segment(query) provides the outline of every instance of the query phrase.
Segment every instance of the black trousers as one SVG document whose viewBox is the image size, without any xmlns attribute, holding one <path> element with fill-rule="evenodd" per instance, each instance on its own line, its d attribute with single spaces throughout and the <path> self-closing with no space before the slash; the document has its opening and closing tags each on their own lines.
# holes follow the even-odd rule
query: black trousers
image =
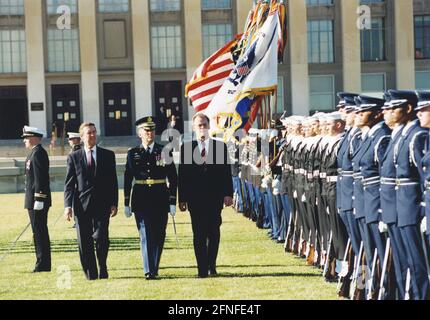
<svg viewBox="0 0 430 320">
<path fill-rule="evenodd" d="M 100 271 L 107 271 L 107 259 L 109 247 L 109 236 L 108 232 L 109 224 L 109 215 L 107 214 L 101 216 L 85 213 L 75 217 L 78 244 L 81 263 L 84 273 L 88 279 L 94 279 L 98 278 L 98 271 L 96 257 L 97 256 Z M 94 244 L 96 249 L 94 252 Z"/>
<path fill-rule="evenodd" d="M 30 210 L 29 208 L 28 212 L 31 224 L 36 254 L 36 258 L 35 271 L 51 271 L 51 253 L 49 233 L 48 231 L 47 220 L 49 208 L 40 211 Z"/>
<path fill-rule="evenodd" d="M 220 227 L 222 222 L 221 215 L 221 210 L 209 209 L 202 209 L 190 208 L 191 219 L 193 232 L 193 241 L 195 254 L 197 262 L 198 270 L 199 275 L 207 275 L 209 270 L 216 268 L 216 261 L 219 249 L 220 235 Z"/>
</svg>

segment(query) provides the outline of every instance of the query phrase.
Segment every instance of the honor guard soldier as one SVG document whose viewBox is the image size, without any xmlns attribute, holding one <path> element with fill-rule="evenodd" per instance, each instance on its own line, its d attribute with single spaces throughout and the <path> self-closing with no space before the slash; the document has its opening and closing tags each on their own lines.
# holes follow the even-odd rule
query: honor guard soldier
<svg viewBox="0 0 430 320">
<path fill-rule="evenodd" d="M 385 247 L 385 241 L 384 236 L 379 232 L 380 210 L 380 198 L 379 194 L 380 182 L 379 165 L 388 145 L 391 131 L 383 120 L 382 108 L 386 100 L 361 95 L 355 98 L 358 123 L 362 130 L 362 142 L 353 159 L 354 174 L 359 175 L 361 178 L 355 181 L 355 190 L 358 194 L 355 201 L 356 219 L 358 219 L 361 234 L 363 241 L 368 269 L 370 272 L 373 267 L 373 262 L 378 256 L 381 263 L 384 259 Z"/>
<path fill-rule="evenodd" d="M 410 282 L 404 286 L 411 289 L 405 291 L 405 299 L 423 300 L 428 298 L 429 288 L 429 282 L 427 271 L 420 230 L 420 225 L 422 218 L 422 211 L 421 207 L 422 193 L 419 169 L 428 136 L 428 131 L 422 128 L 418 120 L 415 115 L 418 99 L 414 91 L 408 91 L 388 90 L 391 97 L 390 103 L 392 107 L 404 108 L 406 120 L 400 138 L 394 148 L 394 161 L 396 169 L 396 193 L 397 225 L 400 231 L 400 236 L 405 249 L 410 277 Z"/>
<path fill-rule="evenodd" d="M 424 196 L 425 216 L 421 224 L 421 231 L 426 234 L 427 238 L 428 245 L 430 246 L 430 183 L 430 140 L 429 138 L 426 147 L 426 153 L 421 161 L 424 184 L 425 190 Z M 416 109 L 418 112 L 418 117 L 420 121 L 421 127 L 429 129 L 430 127 L 430 91 L 419 91 L 417 94 L 419 98 L 418 106 Z M 427 259 L 430 258 L 427 251 Z"/>
<path fill-rule="evenodd" d="M 81 149 L 82 148 L 81 143 L 81 138 L 79 133 L 69 132 L 68 131 L 68 136 L 69 136 L 68 140 L 71 151 L 69 152 L 73 152 Z"/>
<path fill-rule="evenodd" d="M 26 148 L 30 150 L 25 163 L 25 207 L 28 211 L 32 228 L 37 260 L 33 272 L 51 272 L 51 254 L 49 234 L 47 224 L 48 212 L 51 205 L 50 179 L 49 174 L 49 161 L 48 154 L 42 146 L 41 141 L 45 133 L 37 128 L 25 126 L 22 134 Z"/>
<path fill-rule="evenodd" d="M 387 242 L 385 254 L 387 255 L 391 251 L 392 260 L 384 259 L 383 270 L 393 269 L 390 265 L 392 264 L 394 268 L 399 298 L 404 301 L 407 267 L 405 250 L 400 235 L 400 231 L 397 226 L 396 191 L 396 168 L 394 162 L 394 150 L 396 145 L 401 137 L 402 130 L 407 119 L 405 109 L 390 105 L 391 96 L 387 90 L 384 97 L 386 101 L 383 108 L 384 118 L 386 124 L 392 131 L 389 143 L 385 154 L 381 160 L 380 173 L 381 178 L 380 189 L 381 222 L 380 227 L 381 230 L 386 229 L 388 232 L 388 236 L 391 242 Z M 383 288 L 386 293 L 380 297 L 388 300 L 393 298 L 392 292 L 387 292 L 395 290 L 387 290 L 388 288 Z M 388 279 L 386 271 L 383 277 Z"/>
<path fill-rule="evenodd" d="M 332 247 L 333 251 L 330 255 L 334 257 L 338 266 L 336 269 L 338 274 L 340 269 L 340 264 L 345 254 L 347 242 L 347 232 L 344 224 L 338 214 L 336 199 L 336 187 L 338 179 L 338 163 L 337 161 L 340 144 L 345 127 L 345 123 L 340 112 L 334 112 L 326 115 L 326 122 L 328 145 L 326 152 L 323 158 L 324 160 L 320 167 L 327 173 L 326 179 L 322 181 L 327 198 L 328 227 L 331 231 L 332 239 Z"/>
<path fill-rule="evenodd" d="M 356 106 L 354 98 L 359 94 L 342 92 L 337 94 L 340 99 L 337 109 L 343 114 L 343 118 L 345 119 L 346 131 L 340 143 L 338 154 L 338 171 L 339 175 L 336 187 L 336 191 L 337 207 L 339 211 L 339 214 L 344 223 L 348 233 L 354 253 L 358 255 L 360 244 L 360 237 L 358 228 L 353 213 L 352 199 L 353 195 L 353 172 L 350 154 L 351 149 L 357 146 L 357 139 L 352 140 L 360 131 L 354 124 L 355 115 L 354 111 Z M 352 147 L 351 143 L 355 144 Z"/>
<path fill-rule="evenodd" d="M 140 236 L 144 272 L 147 280 L 155 279 L 158 275 L 159 264 L 165 240 L 169 212 L 173 217 L 176 212 L 177 174 L 173 159 L 172 153 L 164 150 L 163 146 L 154 142 L 156 125 L 155 117 L 144 117 L 136 122 L 138 134 L 142 141 L 141 145 L 128 151 L 126 167 L 124 178 L 125 216 L 130 218 L 133 211 Z"/>
</svg>

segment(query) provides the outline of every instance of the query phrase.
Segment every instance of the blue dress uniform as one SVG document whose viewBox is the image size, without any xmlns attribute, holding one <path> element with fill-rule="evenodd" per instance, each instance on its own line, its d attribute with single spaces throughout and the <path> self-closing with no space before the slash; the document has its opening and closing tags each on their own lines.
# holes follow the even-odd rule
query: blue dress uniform
<svg viewBox="0 0 430 320">
<path fill-rule="evenodd" d="M 339 211 L 339 214 L 346 227 L 351 243 L 355 255 L 358 255 L 360 246 L 361 238 L 358 227 L 358 225 L 353 213 L 353 196 L 354 192 L 353 177 L 353 169 L 351 156 L 358 147 L 361 141 L 361 131 L 355 127 L 347 129 L 347 130 L 340 144 L 338 155 L 338 168 L 339 178 L 336 187 L 337 207 Z M 349 93 L 338 93 L 340 100 L 338 108 L 344 108 L 346 112 L 353 112 L 356 106 L 354 98 L 359 94 Z"/>
<path fill-rule="evenodd" d="M 394 148 L 394 161 L 396 168 L 396 194 L 397 224 L 403 244 L 406 249 L 407 264 L 410 271 L 411 279 L 411 287 L 410 294 L 414 300 L 422 300 L 428 298 L 429 285 L 420 231 L 420 223 L 422 219 L 421 201 L 422 197 L 422 191 L 420 181 L 420 174 L 418 166 L 422 159 L 428 132 L 420 127 L 418 120 L 413 120 L 406 124 L 402 131 L 401 136 Z M 400 91 L 390 90 L 391 99 L 390 103 L 394 106 L 400 106 L 407 104 L 417 107 L 417 98 L 414 92 L 410 91 Z"/>
<path fill-rule="evenodd" d="M 162 145 L 154 143 L 148 148 L 152 150 L 145 150 L 142 145 L 129 150 L 127 156 L 126 170 L 124 176 L 124 186 L 125 206 L 128 207 L 130 203 L 130 194 L 132 190 L 131 204 L 131 208 L 135 215 L 136 222 L 140 235 L 144 271 L 147 279 L 151 279 L 158 275 L 158 270 L 165 239 L 169 208 L 170 205 L 176 205 L 177 183 L 177 175 L 176 168 L 173 162 L 172 153 L 166 154 Z M 155 122 L 153 117 L 146 117 L 136 122 L 136 126 L 143 126 L 143 128 L 155 130 Z M 134 183 L 132 188 L 133 179 Z"/>
<path fill-rule="evenodd" d="M 51 205 L 50 179 L 49 174 L 49 158 L 47 153 L 41 144 L 33 147 L 26 160 L 25 165 L 25 207 L 28 211 L 32 229 L 36 255 L 36 263 L 33 272 L 47 272 L 51 271 L 51 256 L 50 241 L 47 223 L 49 209 Z M 24 128 L 22 138 L 37 137 L 43 138 L 43 132 L 36 128 L 26 126 Z M 43 203 L 43 208 L 40 210 L 35 210 L 35 202 Z"/>
<path fill-rule="evenodd" d="M 427 250 L 430 246 L 430 151 L 430 139 L 428 138 L 424 156 L 421 161 L 420 168 L 421 168 L 420 172 L 422 175 L 422 180 L 425 189 L 424 194 L 424 214 L 426 218 L 426 240 Z M 418 111 L 422 109 L 430 107 L 430 91 L 420 91 L 416 93 L 419 99 L 417 108 L 414 110 Z M 429 252 L 430 251 L 426 250 L 427 255 L 427 259 L 429 259 Z M 429 270 L 426 271 L 429 272 Z"/>
<path fill-rule="evenodd" d="M 426 229 L 427 241 L 430 246 L 430 151 L 430 139 L 428 139 L 427 142 L 426 152 L 421 162 L 421 172 L 423 175 L 423 180 L 425 189 L 424 196 L 425 214 L 426 220 Z M 418 107 L 415 109 L 418 111 L 424 108 L 430 107 L 430 91 L 420 91 L 416 93 L 418 94 L 419 100 Z"/>
<path fill-rule="evenodd" d="M 399 293 L 399 297 L 403 300 L 405 296 L 405 288 L 407 269 L 405 250 L 402 242 L 399 229 L 397 225 L 396 194 L 396 170 L 394 162 L 394 148 L 401 137 L 401 133 L 403 129 L 403 125 L 400 125 L 393 130 L 390 141 L 385 155 L 381 161 L 380 173 L 381 179 L 380 193 L 381 211 L 381 216 L 382 220 L 388 227 L 388 235 L 390 239 L 390 244 L 392 251 L 392 255 L 396 279 L 396 282 Z"/>
<path fill-rule="evenodd" d="M 384 155 L 390 138 L 391 131 L 384 122 L 380 122 L 372 127 L 365 136 L 359 150 L 354 158 L 354 173 L 360 175 L 360 178 L 355 181 L 355 189 L 362 199 L 356 197 L 355 205 L 356 217 L 358 221 L 366 255 L 367 265 L 371 270 L 376 247 L 380 261 L 384 261 L 385 247 L 385 241 L 378 228 L 378 224 L 381 219 L 380 214 L 380 182 L 379 165 L 380 161 Z M 386 100 L 364 96 L 360 96 L 355 99 L 357 103 L 357 112 L 372 110 L 381 110 Z"/>
</svg>

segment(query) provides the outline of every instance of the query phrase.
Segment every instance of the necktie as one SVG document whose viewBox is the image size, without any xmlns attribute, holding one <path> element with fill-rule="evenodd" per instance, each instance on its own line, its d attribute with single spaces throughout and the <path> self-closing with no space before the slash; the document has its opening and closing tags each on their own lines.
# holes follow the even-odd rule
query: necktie
<svg viewBox="0 0 430 320">
<path fill-rule="evenodd" d="M 205 144 L 206 143 L 202 142 L 202 147 L 201 156 L 203 163 L 206 163 L 206 153 Z"/>
<path fill-rule="evenodd" d="M 88 152 L 87 159 L 88 168 L 91 176 L 94 177 L 95 175 L 95 162 L 93 156 L 93 150 L 89 150 Z"/>
</svg>

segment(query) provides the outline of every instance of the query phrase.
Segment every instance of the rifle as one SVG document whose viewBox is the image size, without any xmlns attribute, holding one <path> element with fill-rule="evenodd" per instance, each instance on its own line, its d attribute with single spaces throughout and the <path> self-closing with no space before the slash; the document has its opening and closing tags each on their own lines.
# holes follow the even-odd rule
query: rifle
<svg viewBox="0 0 430 320">
<path fill-rule="evenodd" d="M 351 289 L 350 296 L 354 299 L 357 286 L 357 281 L 359 274 L 359 268 L 361 257 L 363 254 L 364 245 L 362 240 L 361 242 L 358 256 L 354 259 L 356 260 L 355 263 L 353 274 L 352 284 Z"/>
<path fill-rule="evenodd" d="M 424 233 L 421 232 L 422 243 L 424 254 L 426 264 L 427 272 L 430 281 L 430 268 L 429 264 L 427 248 L 426 243 L 425 236 L 424 238 Z"/>
<path fill-rule="evenodd" d="M 303 242 L 305 241 L 303 237 L 303 228 L 301 228 L 300 233 L 300 238 L 298 247 L 298 251 L 297 255 L 300 257 L 302 256 L 303 246 Z"/>
<path fill-rule="evenodd" d="M 346 275 L 347 276 L 344 276 L 343 280 L 338 292 L 339 297 L 343 297 L 348 298 L 350 297 L 349 292 L 350 292 L 352 277 L 354 269 L 354 265 L 356 264 L 356 258 L 351 244 L 348 251 L 349 251 L 348 255 L 348 271 Z"/>
<path fill-rule="evenodd" d="M 24 234 L 30 226 L 31 224 L 31 222 L 29 222 L 26 226 L 14 241 L 9 247 L 3 255 L 2 256 L 1 255 L 0 262 L 4 260 L 4 259 L 16 245 L 19 240 Z"/>
<path fill-rule="evenodd" d="M 386 291 L 385 286 L 385 277 L 387 272 L 389 256 L 390 246 L 390 238 L 387 238 L 386 243 L 386 248 L 384 258 L 380 283 L 380 288 L 378 296 L 378 300 L 382 300 L 384 296 Z"/>
<path fill-rule="evenodd" d="M 291 212 L 289 219 L 288 227 L 287 232 L 285 239 L 284 248 L 286 252 L 290 250 L 288 249 L 291 249 L 290 244 L 291 244 L 291 240 L 290 238 L 292 230 L 292 226 L 293 212 Z"/>
<path fill-rule="evenodd" d="M 340 275 L 339 273 L 339 277 L 337 287 L 337 291 L 339 291 L 341 286 L 341 282 L 342 278 L 346 277 L 347 275 L 348 274 L 344 274 L 343 269 L 343 264 L 348 262 L 346 262 L 348 255 L 349 247 L 351 243 L 351 241 L 349 237 L 348 240 L 344 256 L 342 263 L 342 269 Z"/>
<path fill-rule="evenodd" d="M 374 300 L 372 299 L 373 293 L 372 294 L 373 287 L 373 283 L 376 271 L 376 264 L 378 257 L 377 252 L 377 248 L 375 248 L 373 260 L 372 265 L 371 275 L 369 279 L 368 280 L 368 287 L 367 300 Z"/>
<path fill-rule="evenodd" d="M 410 296 L 409 291 L 410 291 L 410 287 L 411 277 L 410 270 L 408 267 L 407 272 L 406 280 L 405 291 L 405 300 L 410 300 Z"/>
<path fill-rule="evenodd" d="M 331 230 L 329 240 L 328 247 L 326 255 L 325 264 L 324 263 L 323 277 L 325 277 L 328 271 L 329 264 L 330 262 L 330 254 L 332 242 L 332 232 Z"/>
</svg>

